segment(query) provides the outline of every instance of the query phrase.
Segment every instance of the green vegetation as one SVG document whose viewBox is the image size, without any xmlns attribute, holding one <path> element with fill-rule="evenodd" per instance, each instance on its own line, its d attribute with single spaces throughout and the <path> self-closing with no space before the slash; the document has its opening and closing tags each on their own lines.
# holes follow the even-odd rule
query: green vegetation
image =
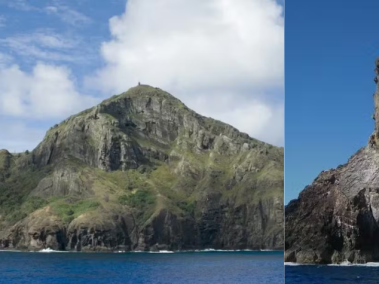
<svg viewBox="0 0 379 284">
<path fill-rule="evenodd" d="M 134 193 L 131 193 L 127 195 L 123 195 L 119 197 L 119 201 L 121 204 L 136 208 L 140 210 L 145 210 L 147 206 L 151 205 L 155 203 L 156 199 L 155 195 L 150 191 L 141 189 L 142 190 L 138 190 Z"/>
<path fill-rule="evenodd" d="M 11 222 L 9 223 L 14 223 L 28 216 L 28 215 L 36 210 L 41 208 L 48 204 L 49 203 L 45 200 L 39 197 L 31 196 L 23 203 L 21 205 L 17 204 L 13 204 L 14 207 L 10 206 L 12 203 L 10 202 L 4 203 L 4 208 L 2 208 L 4 212 L 8 212 L 10 213 L 6 215 L 6 221 Z"/>
<path fill-rule="evenodd" d="M 14 168 L 10 168 L 11 176 L 4 183 L 0 182 L 0 214 L 6 216 L 6 221 L 12 224 L 24 218 L 28 214 L 32 212 L 33 208 L 37 209 L 41 206 L 43 206 L 43 201 L 29 196 L 29 193 L 37 186 L 39 181 L 44 177 L 49 170 L 49 167 L 39 170 L 35 170 L 32 166 L 27 169 L 19 172 Z"/>
<path fill-rule="evenodd" d="M 132 193 L 120 196 L 118 200 L 122 205 L 126 205 L 135 209 L 136 211 L 136 216 L 137 222 L 141 224 L 145 222 L 153 213 L 155 209 L 156 201 L 156 195 L 149 190 L 144 189 L 140 189 Z"/>
<path fill-rule="evenodd" d="M 8 151 L 4 150 L 0 150 L 0 171 L 4 171 L 7 170 L 8 167 L 12 156 L 11 155 Z"/>
<path fill-rule="evenodd" d="M 33 212 L 38 209 L 39 209 L 47 205 L 48 203 L 48 201 L 40 197 L 34 196 L 30 196 L 22 205 L 20 210 L 26 214 L 29 214 Z"/>
<path fill-rule="evenodd" d="M 59 198 L 54 198 L 50 200 L 51 203 L 49 204 L 53 210 L 55 214 L 62 218 L 63 221 L 68 223 L 79 216 L 87 212 L 95 210 L 100 206 L 99 202 L 95 200 L 80 200 L 73 198 L 67 197 L 61 198 L 57 197 Z"/>
<path fill-rule="evenodd" d="M 196 201 L 181 201 L 183 202 L 178 202 L 177 205 L 183 212 L 189 215 L 193 216 L 195 215 L 196 205 Z"/>
<path fill-rule="evenodd" d="M 146 175 L 141 173 L 137 170 L 132 169 L 127 171 L 123 171 L 117 170 L 119 171 L 106 172 L 96 168 L 96 176 L 102 178 L 106 183 L 110 183 L 114 185 L 122 190 L 126 190 L 130 191 L 134 189 L 146 188 L 149 189 L 152 187 L 147 183 L 147 179 Z"/>
</svg>

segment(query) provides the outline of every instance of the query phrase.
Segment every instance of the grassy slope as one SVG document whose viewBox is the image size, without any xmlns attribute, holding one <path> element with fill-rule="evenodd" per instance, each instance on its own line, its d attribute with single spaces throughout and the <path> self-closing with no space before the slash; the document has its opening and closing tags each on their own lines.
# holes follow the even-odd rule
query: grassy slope
<svg viewBox="0 0 379 284">
<path fill-rule="evenodd" d="M 107 172 L 81 164 L 74 160 L 66 165 L 80 172 L 80 179 L 93 190 L 92 196 L 84 198 L 80 196 L 58 196 L 47 199 L 29 195 L 42 178 L 51 174 L 51 168 L 35 169 L 29 166 L 26 170 L 18 171 L 15 163 L 11 170 L 12 174 L 4 183 L 0 183 L 0 213 L 2 220 L 9 224 L 15 223 L 37 209 L 47 205 L 51 206 L 54 212 L 66 222 L 69 222 L 83 213 L 101 208 L 116 209 L 125 206 L 133 208 L 137 217 L 138 222 L 142 224 L 152 215 L 164 207 L 168 208 L 180 216 L 188 214 L 196 215 L 196 202 L 198 195 L 209 186 L 207 178 L 199 182 L 187 177 L 181 177 L 173 173 L 169 165 L 162 163 L 156 165 L 156 169 L 143 172 L 136 170 Z M 259 200 L 284 194 L 282 188 L 260 188 L 260 180 L 265 185 L 267 180 L 277 180 L 283 178 L 283 172 L 273 168 L 273 164 L 268 166 L 250 178 L 256 181 L 257 187 L 253 191 L 241 183 L 229 190 L 225 189 L 225 184 L 232 176 L 230 164 L 234 161 L 238 161 L 239 157 L 225 157 L 215 154 L 210 158 L 208 153 L 203 155 L 188 152 L 184 154 L 185 158 L 198 169 L 222 173 L 220 177 L 212 180 L 212 188 L 215 188 L 223 194 L 223 198 L 230 198 L 236 200 L 237 204 L 254 203 Z"/>
<path fill-rule="evenodd" d="M 234 172 L 231 165 L 238 164 L 243 158 L 243 154 L 235 156 L 223 156 L 213 152 L 207 152 L 199 154 L 188 151 L 184 152 L 175 148 L 175 144 L 163 148 L 153 142 L 133 137 L 142 147 L 157 148 L 168 154 L 173 150 L 179 151 L 181 156 L 205 177 L 201 180 L 189 177 L 178 176 L 173 171 L 179 161 L 173 163 L 169 165 L 156 161 L 156 166 L 145 171 L 136 170 L 108 172 L 86 166 L 75 160 L 68 161 L 66 167 L 71 167 L 80 173 L 80 180 L 93 190 L 90 196 L 58 196 L 46 199 L 29 195 L 41 179 L 52 174 L 52 169 L 48 167 L 37 169 L 30 165 L 20 169 L 27 159 L 26 154 L 21 154 L 12 158 L 12 164 L 9 177 L 4 182 L 0 182 L 0 229 L 2 224 L 10 225 L 20 220 L 35 210 L 49 204 L 54 212 L 67 223 L 85 212 L 95 211 L 101 208 L 112 210 L 116 210 L 128 207 L 135 211 L 138 222 L 142 224 L 162 208 L 168 208 L 180 216 L 188 214 L 198 216 L 196 201 L 201 194 L 211 186 L 214 190 L 221 192 L 224 199 L 228 198 L 239 204 L 249 203 L 254 204 L 260 200 L 277 196 L 283 196 L 283 186 L 271 186 L 270 181 L 283 180 L 283 150 L 248 137 L 246 138 L 256 143 L 264 151 L 268 150 L 266 160 L 273 160 L 278 162 L 268 162 L 262 170 L 255 174 L 250 176 L 249 180 L 240 183 L 228 190 L 225 185 L 232 179 Z M 147 86 L 137 88 L 133 88 L 126 93 L 112 97 L 102 103 L 109 103 L 122 97 L 145 96 L 156 95 L 157 89 Z M 47 133 L 46 139 L 60 129 L 64 129 L 73 118 L 90 113 L 91 108 L 67 119 L 62 123 L 51 128 Z M 208 118 L 200 117 L 205 128 L 211 132 L 226 126 L 222 123 Z M 184 104 L 158 89 L 161 95 L 165 95 L 175 103 L 181 111 L 192 112 Z M 210 178 L 209 172 L 220 174 L 215 178 Z M 257 155 L 257 163 L 263 158 Z M 3 158 L 0 152 L 0 167 Z M 255 187 L 247 186 L 248 182 Z"/>
</svg>

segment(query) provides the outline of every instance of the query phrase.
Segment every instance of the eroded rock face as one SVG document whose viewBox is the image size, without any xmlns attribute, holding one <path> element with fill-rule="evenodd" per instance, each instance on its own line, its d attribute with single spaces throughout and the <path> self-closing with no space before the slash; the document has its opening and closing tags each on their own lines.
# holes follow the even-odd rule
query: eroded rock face
<svg viewBox="0 0 379 284">
<path fill-rule="evenodd" d="M 66 228 L 62 221 L 51 212 L 51 207 L 46 207 L 46 208 L 38 210 L 13 226 L 0 235 L 0 247 L 5 248 L 13 248 L 33 250 L 40 250 L 46 248 L 50 248 L 56 250 L 66 250 Z"/>
<path fill-rule="evenodd" d="M 88 251 L 99 250 L 103 251 L 112 250 L 124 250 L 128 251 L 133 250 L 136 242 L 136 236 L 138 229 L 131 214 L 126 212 L 122 215 L 115 214 L 114 212 L 102 212 L 99 214 L 94 214 L 88 213 L 78 217 L 71 222 L 67 230 L 68 245 L 67 246 L 69 250 L 82 251 Z"/>
<path fill-rule="evenodd" d="M 339 263 L 346 261 L 357 263 L 362 263 L 379 260 L 379 165 L 378 130 L 378 106 L 379 88 L 374 95 L 376 124 L 374 133 L 369 140 L 368 146 L 364 147 L 351 157 L 347 163 L 337 168 L 322 172 L 315 180 L 300 193 L 299 198 L 290 202 L 285 209 L 285 224 L 286 229 L 285 256 L 286 261 L 304 263 Z M 376 73 L 378 74 L 379 61 L 376 60 Z"/>
<path fill-rule="evenodd" d="M 357 262 L 365 262 L 378 260 L 378 252 L 379 244 L 376 240 L 379 236 L 378 217 L 378 205 L 379 191 L 378 168 L 379 154 L 376 148 L 365 147 L 352 157 L 346 165 L 321 173 L 310 186 L 306 187 L 297 200 L 291 201 L 286 208 L 286 260 L 303 263 L 312 262 L 321 263 L 339 263 L 344 261 Z"/>
<path fill-rule="evenodd" d="M 37 196 L 45 198 L 57 196 L 75 195 L 84 196 L 89 196 L 92 194 L 91 190 L 80 178 L 80 173 L 68 167 L 61 167 L 63 168 L 58 168 L 49 176 L 44 178 L 39 182 L 37 187 L 29 194 L 33 196 Z"/>
<path fill-rule="evenodd" d="M 0 184 L 0 246 L 30 249 L 46 248 L 84 251 L 129 250 L 185 250 L 211 248 L 226 249 L 282 249 L 284 245 L 283 225 L 284 150 L 256 140 L 224 123 L 198 115 L 169 94 L 159 89 L 143 85 L 131 89 L 127 92 L 104 101 L 99 105 L 67 119 L 49 130 L 44 139 L 31 153 L 18 156 L 4 155 L 10 159 L 0 172 L 4 177 Z M 2 190 L 6 196 L 18 196 L 20 209 L 28 216 L 13 225 L 13 211 L 7 207 L 2 212 Z M 121 202 L 141 190 L 149 191 L 151 203 L 143 196 L 130 203 Z M 95 207 L 88 207 L 82 201 L 90 200 Z M 43 206 L 40 210 L 30 212 L 36 206 Z"/>
</svg>

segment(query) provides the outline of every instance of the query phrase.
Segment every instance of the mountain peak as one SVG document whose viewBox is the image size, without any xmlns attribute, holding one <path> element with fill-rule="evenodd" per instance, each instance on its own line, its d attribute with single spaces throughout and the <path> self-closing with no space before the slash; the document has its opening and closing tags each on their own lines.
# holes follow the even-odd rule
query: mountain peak
<svg viewBox="0 0 379 284">
<path fill-rule="evenodd" d="M 226 249 L 279 249 L 283 247 L 283 179 L 284 155 L 283 150 L 254 139 L 227 124 L 197 114 L 167 92 L 147 85 L 138 85 L 119 95 L 109 98 L 98 105 L 71 117 L 50 129 L 43 140 L 32 152 L 5 162 L 2 171 L 0 158 L 0 216 L 9 216 L 4 222 L 0 218 L 0 247 L 10 246 L 38 249 L 42 246 L 55 249 L 86 250 L 108 249 L 113 250 L 166 250 L 215 248 Z"/>
<path fill-rule="evenodd" d="M 80 113 L 51 128 L 48 132 L 44 140 L 37 148 L 34 156 L 36 160 L 45 165 L 68 155 L 73 156 L 86 163 L 97 166 L 105 170 L 109 170 L 135 168 L 145 163 L 144 159 L 142 143 L 155 144 L 162 152 L 164 147 L 173 149 L 174 145 L 185 139 L 186 143 L 180 146 L 192 151 L 216 150 L 225 154 L 236 154 L 245 149 L 250 149 L 257 147 L 264 151 L 277 148 L 252 138 L 229 125 L 213 119 L 204 117 L 187 108 L 182 102 L 167 92 L 160 89 L 146 85 L 138 85 L 119 95 L 114 96 L 104 101 L 97 106 Z"/>
<path fill-rule="evenodd" d="M 136 98 L 140 97 L 147 98 L 155 98 L 168 99 L 174 101 L 180 102 L 181 101 L 169 93 L 159 88 L 144 84 L 141 84 L 136 86 L 132 87 L 125 92 L 122 93 L 118 95 L 114 95 L 114 96 L 102 102 L 105 103 L 111 101 L 117 100 L 121 98 Z"/>
</svg>

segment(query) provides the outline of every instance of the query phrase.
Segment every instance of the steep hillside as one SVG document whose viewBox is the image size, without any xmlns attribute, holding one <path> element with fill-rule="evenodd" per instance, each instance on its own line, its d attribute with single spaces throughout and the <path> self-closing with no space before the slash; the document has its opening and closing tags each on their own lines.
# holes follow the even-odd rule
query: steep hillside
<svg viewBox="0 0 379 284">
<path fill-rule="evenodd" d="M 71 117 L 50 129 L 41 143 L 32 151 L 13 155 L 5 150 L 0 150 L 0 247 L 36 250 L 43 248 L 66 250 L 183 250 L 208 248 L 227 249 L 282 249 L 284 244 L 283 219 L 283 170 L 284 150 L 251 138 L 247 135 L 226 124 L 197 114 L 167 92 L 145 85 L 141 85 L 104 101 L 99 105 Z"/>
</svg>

